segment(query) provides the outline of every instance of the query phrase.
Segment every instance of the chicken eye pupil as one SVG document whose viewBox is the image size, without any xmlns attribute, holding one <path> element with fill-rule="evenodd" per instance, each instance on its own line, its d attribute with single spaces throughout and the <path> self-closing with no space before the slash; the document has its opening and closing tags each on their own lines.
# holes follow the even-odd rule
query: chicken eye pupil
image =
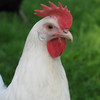
<svg viewBox="0 0 100 100">
<path fill-rule="evenodd" d="M 48 25 L 49 30 L 50 29 L 53 29 L 53 26 L 52 25 Z"/>
</svg>

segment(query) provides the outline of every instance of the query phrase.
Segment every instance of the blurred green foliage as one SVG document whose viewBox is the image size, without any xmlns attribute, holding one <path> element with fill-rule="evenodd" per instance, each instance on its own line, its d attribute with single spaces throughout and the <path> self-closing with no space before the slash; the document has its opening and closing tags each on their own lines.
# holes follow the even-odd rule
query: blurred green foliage
<svg viewBox="0 0 100 100">
<path fill-rule="evenodd" d="M 69 86 L 72 100 L 100 100 L 100 0 L 59 0 L 62 4 L 63 6 L 67 5 L 73 16 L 73 24 L 70 30 L 73 35 L 74 39 L 73 44 L 68 41 L 66 50 L 64 52 L 61 58 L 62 58 L 62 62 L 65 68 L 66 72 L 69 82 Z M 24 0 L 22 5 L 21 7 L 24 12 L 29 20 L 30 20 L 30 24 L 25 23 L 17 14 L 7 13 L 4 12 L 0 13 L 0 72 L 3 77 L 4 81 L 6 85 L 9 85 L 12 79 L 17 65 L 21 55 L 24 45 L 26 39 L 29 32 L 32 27 L 37 21 L 41 19 L 33 14 L 33 10 L 37 9 L 41 9 L 40 4 L 41 3 L 49 5 L 47 0 L 41 0 L 37 1 L 29 0 Z M 56 0 L 55 1 L 51 0 L 53 2 L 57 5 L 58 5 L 58 1 Z"/>
</svg>

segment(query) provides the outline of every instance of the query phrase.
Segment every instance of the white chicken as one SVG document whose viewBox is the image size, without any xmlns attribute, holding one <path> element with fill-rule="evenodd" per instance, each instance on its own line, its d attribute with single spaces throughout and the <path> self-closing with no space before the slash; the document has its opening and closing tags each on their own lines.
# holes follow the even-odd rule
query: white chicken
<svg viewBox="0 0 100 100">
<path fill-rule="evenodd" d="M 43 10 L 35 10 L 35 15 L 42 17 L 46 17 L 44 18 L 35 24 L 30 32 L 26 41 L 22 56 L 21 57 L 19 63 L 15 72 L 15 74 L 11 83 L 6 89 L 5 86 L 3 83 L 1 76 L 0 77 L 0 100 L 70 100 L 70 98 L 68 84 L 65 72 L 60 59 L 60 56 L 64 50 L 66 46 L 66 42 L 65 38 L 66 38 L 72 41 L 74 39 L 69 31 L 69 30 L 72 24 L 72 17 L 66 6 L 63 8 L 60 2 L 58 7 L 56 6 L 51 2 L 49 2 L 49 3 L 51 7 L 41 4 L 41 5 L 43 8 Z"/>
</svg>

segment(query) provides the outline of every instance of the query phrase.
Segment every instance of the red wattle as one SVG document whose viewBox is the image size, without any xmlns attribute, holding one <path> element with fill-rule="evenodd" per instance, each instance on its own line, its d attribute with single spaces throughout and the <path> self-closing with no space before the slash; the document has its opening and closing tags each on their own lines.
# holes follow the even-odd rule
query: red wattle
<svg viewBox="0 0 100 100">
<path fill-rule="evenodd" d="M 47 48 L 50 55 L 55 58 L 56 57 L 60 56 L 63 52 L 65 50 L 66 46 L 67 42 L 66 44 L 66 39 L 62 38 L 55 38 L 57 39 L 53 39 L 47 42 Z"/>
</svg>

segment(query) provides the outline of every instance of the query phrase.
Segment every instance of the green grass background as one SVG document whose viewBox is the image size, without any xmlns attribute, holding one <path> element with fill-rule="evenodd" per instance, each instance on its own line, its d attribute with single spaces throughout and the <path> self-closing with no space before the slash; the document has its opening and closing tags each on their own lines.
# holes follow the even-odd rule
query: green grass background
<svg viewBox="0 0 100 100">
<path fill-rule="evenodd" d="M 73 18 L 73 24 L 70 30 L 73 35 L 74 39 L 73 44 L 68 41 L 66 50 L 64 52 L 61 58 L 62 58 L 62 62 L 65 68 L 66 73 L 68 78 L 70 91 L 71 97 L 72 100 L 100 100 L 100 0 L 59 0 L 62 4 L 63 6 L 67 5 L 69 10 L 71 11 Z M 32 27 L 37 21 L 41 19 L 33 14 L 34 9 L 42 9 L 39 4 L 42 3 L 48 5 L 48 0 L 35 0 L 37 1 L 31 0 L 24 0 L 21 7 L 27 17 L 30 21 L 30 24 L 24 22 L 21 18 L 21 17 L 16 14 L 2 12 L 1 14 L 0 12 L 0 72 L 3 78 L 6 85 L 8 86 L 10 83 L 12 79 L 17 65 L 20 57 L 21 56 L 25 41 L 29 32 Z M 50 0 L 53 2 L 57 5 L 58 5 L 58 0 Z"/>
</svg>

